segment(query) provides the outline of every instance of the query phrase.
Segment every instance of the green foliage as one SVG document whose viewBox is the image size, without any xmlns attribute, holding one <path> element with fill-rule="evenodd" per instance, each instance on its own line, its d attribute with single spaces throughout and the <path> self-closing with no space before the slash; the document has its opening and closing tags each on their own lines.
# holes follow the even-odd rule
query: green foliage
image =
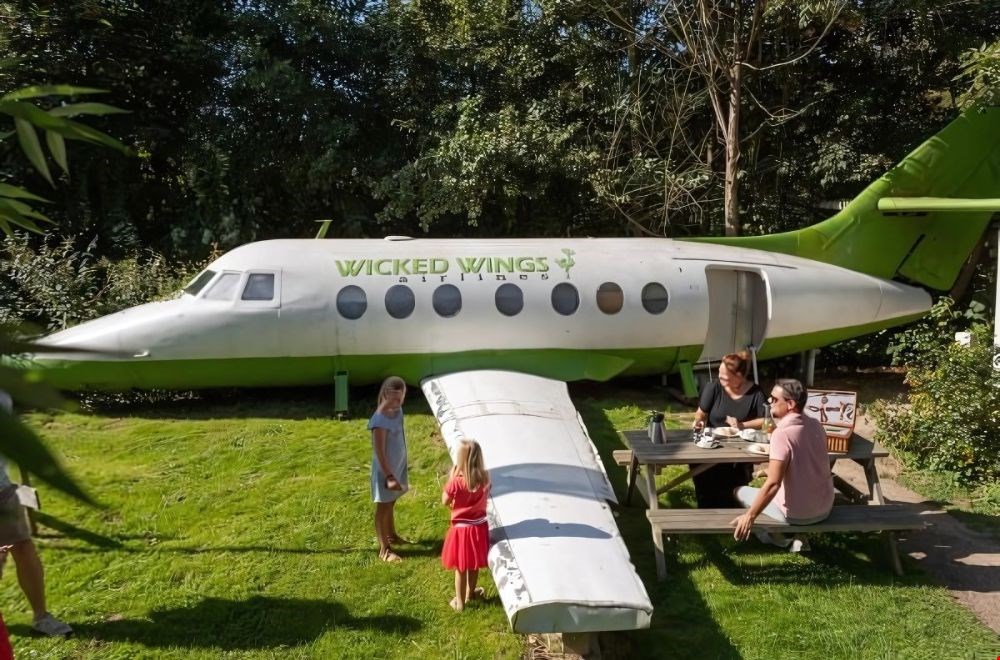
<svg viewBox="0 0 1000 660">
<path fill-rule="evenodd" d="M 905 453 L 918 467 L 954 473 L 961 482 L 969 484 L 993 482 L 1000 478 L 1000 370 L 994 367 L 994 352 L 992 332 L 986 324 L 973 326 L 973 346 L 960 346 L 949 340 L 915 345 L 907 380 L 911 388 L 907 402 L 885 403 L 872 406 L 871 413 L 879 428 L 878 439 Z"/>
<path fill-rule="evenodd" d="M 24 233 L 6 237 L 0 244 L 0 324 L 12 325 L 26 322 L 50 331 L 70 326 L 149 301 L 172 297 L 199 269 L 189 264 L 173 264 L 160 255 L 149 251 L 113 261 L 93 254 L 93 243 L 83 250 L 78 250 L 73 239 L 65 238 L 60 241 L 41 242 L 36 246 Z"/>
<path fill-rule="evenodd" d="M 21 150 L 31 165 L 50 185 L 54 185 L 47 158 L 39 140 L 38 131 L 43 131 L 50 156 L 68 178 L 69 168 L 65 139 L 77 140 L 129 153 L 128 148 L 116 139 L 86 125 L 67 119 L 74 116 L 119 114 L 126 111 L 100 103 L 75 103 L 58 105 L 45 109 L 35 104 L 36 99 L 51 103 L 52 100 L 99 93 L 103 90 L 65 85 L 37 85 L 21 88 L 0 96 L 0 115 L 6 115 L 13 120 L 15 130 L 1 135 L 0 140 L 16 133 Z M 36 221 L 50 222 L 49 218 L 32 207 L 28 202 L 49 203 L 46 199 L 33 194 L 21 187 L 4 183 L 0 185 L 0 231 L 10 235 L 13 225 L 36 232 L 41 231 Z"/>
<path fill-rule="evenodd" d="M 932 369 L 941 354 L 949 349 L 954 340 L 955 333 L 969 330 L 976 324 L 987 322 L 985 305 L 976 301 L 971 301 L 966 309 L 962 310 L 955 309 L 955 301 L 944 295 L 936 301 L 927 315 L 892 335 L 885 334 L 891 337 L 885 352 L 890 356 L 893 365 L 922 366 Z"/>
<path fill-rule="evenodd" d="M 990 44 L 983 44 L 978 48 L 969 49 L 961 55 L 962 72 L 959 77 L 969 85 L 968 89 L 957 99 L 962 106 L 978 104 L 985 106 L 1000 106 L 1000 39 Z"/>
</svg>

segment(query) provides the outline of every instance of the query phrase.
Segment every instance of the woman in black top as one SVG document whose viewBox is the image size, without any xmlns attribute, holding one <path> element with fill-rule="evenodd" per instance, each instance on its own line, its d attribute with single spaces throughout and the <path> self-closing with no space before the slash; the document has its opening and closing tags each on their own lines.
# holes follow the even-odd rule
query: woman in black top
<svg viewBox="0 0 1000 660">
<path fill-rule="evenodd" d="M 758 386 L 748 378 L 750 364 L 748 352 L 725 355 L 719 366 L 718 379 L 709 383 L 702 392 L 692 428 L 699 430 L 706 426 L 706 420 L 709 427 L 761 428 L 765 411 L 765 396 Z M 719 464 L 693 477 L 698 508 L 729 508 L 737 505 L 732 494 L 736 487 L 749 484 L 753 466 L 749 463 Z"/>
</svg>

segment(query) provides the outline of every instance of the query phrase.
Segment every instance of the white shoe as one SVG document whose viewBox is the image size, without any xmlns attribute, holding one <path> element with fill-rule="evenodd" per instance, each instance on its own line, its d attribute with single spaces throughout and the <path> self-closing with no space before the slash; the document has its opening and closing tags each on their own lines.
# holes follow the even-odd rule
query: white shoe
<svg viewBox="0 0 1000 660">
<path fill-rule="evenodd" d="M 794 538 L 791 542 L 789 547 L 789 551 L 795 553 L 807 552 L 811 550 L 808 540 L 800 538 Z"/>
<path fill-rule="evenodd" d="M 763 529 L 755 529 L 754 533 L 757 539 L 763 543 L 766 544 L 774 545 L 781 548 L 787 548 L 791 542 L 781 535 L 773 535 Z"/>
<path fill-rule="evenodd" d="M 32 628 L 36 631 L 45 635 L 54 637 L 59 636 L 64 637 L 72 634 L 73 630 L 69 625 L 56 618 L 51 613 L 47 613 L 40 618 L 33 621 Z"/>
</svg>

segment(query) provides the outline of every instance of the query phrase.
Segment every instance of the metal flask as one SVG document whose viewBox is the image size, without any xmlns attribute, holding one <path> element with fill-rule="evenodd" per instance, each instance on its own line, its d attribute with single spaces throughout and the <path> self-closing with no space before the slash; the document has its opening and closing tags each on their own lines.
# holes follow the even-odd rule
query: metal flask
<svg viewBox="0 0 1000 660">
<path fill-rule="evenodd" d="M 650 439 L 653 444 L 663 444 L 665 440 L 665 436 L 663 424 L 664 416 L 663 412 L 651 411 L 648 424 L 648 434 Z"/>
</svg>

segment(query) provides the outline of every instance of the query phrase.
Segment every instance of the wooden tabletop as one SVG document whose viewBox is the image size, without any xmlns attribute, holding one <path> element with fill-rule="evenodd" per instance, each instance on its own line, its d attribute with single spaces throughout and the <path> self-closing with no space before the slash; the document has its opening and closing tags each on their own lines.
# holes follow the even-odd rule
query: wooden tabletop
<svg viewBox="0 0 1000 660">
<path fill-rule="evenodd" d="M 739 439 L 723 441 L 720 447 L 713 449 L 702 449 L 693 442 L 692 430 L 666 430 L 664 444 L 653 444 L 649 439 L 647 429 L 621 432 L 623 440 L 631 449 L 640 464 L 663 465 L 715 463 L 760 463 L 768 461 L 768 456 L 749 452 L 746 448 L 752 443 Z M 852 437 L 849 451 L 845 453 L 829 453 L 830 459 L 868 459 L 888 456 L 889 452 L 880 445 L 855 433 Z"/>
</svg>

